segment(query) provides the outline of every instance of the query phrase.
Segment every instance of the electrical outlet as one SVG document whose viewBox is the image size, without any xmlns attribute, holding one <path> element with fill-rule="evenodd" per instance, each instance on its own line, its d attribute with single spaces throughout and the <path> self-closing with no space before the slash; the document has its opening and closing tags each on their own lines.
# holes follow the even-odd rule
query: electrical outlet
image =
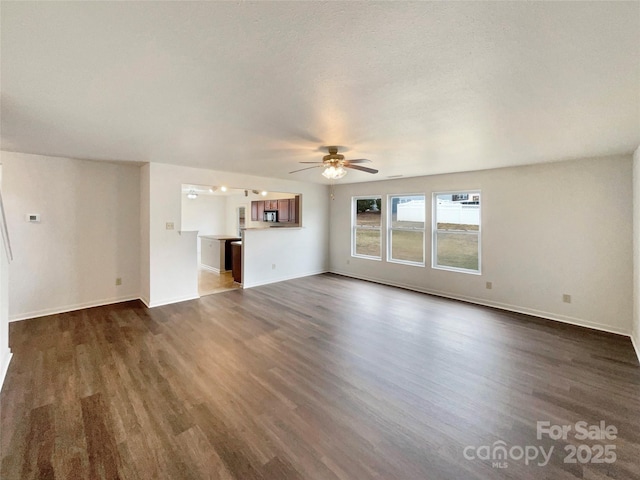
<svg viewBox="0 0 640 480">
<path fill-rule="evenodd" d="M 172 222 L 166 222 L 166 230 L 174 230 L 174 223 Z"/>
<path fill-rule="evenodd" d="M 346 262 L 347 265 L 350 264 L 350 259 L 347 259 Z"/>
<path fill-rule="evenodd" d="M 272 264 L 272 270 L 275 270 L 276 268 L 276 264 Z"/>
<path fill-rule="evenodd" d="M 567 294 L 563 294 L 563 302 L 566 303 L 571 303 L 571 295 Z"/>
<path fill-rule="evenodd" d="M 488 281 L 486 283 L 486 289 L 492 289 L 492 282 Z"/>
<path fill-rule="evenodd" d="M 118 277 L 115 281 L 115 285 L 118 286 L 122 285 L 122 278 Z"/>
</svg>

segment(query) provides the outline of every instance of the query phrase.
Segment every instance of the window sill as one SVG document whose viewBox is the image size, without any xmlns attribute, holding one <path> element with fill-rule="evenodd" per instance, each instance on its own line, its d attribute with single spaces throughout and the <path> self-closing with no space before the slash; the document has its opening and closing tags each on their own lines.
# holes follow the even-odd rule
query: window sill
<svg viewBox="0 0 640 480">
<path fill-rule="evenodd" d="M 457 273 L 461 273 L 475 275 L 482 275 L 482 272 L 479 270 L 472 270 L 453 267 L 439 266 L 432 266 L 433 269 L 453 272 Z"/>
<path fill-rule="evenodd" d="M 382 261 L 382 259 L 381 257 L 377 257 L 361 255 L 352 254 L 351 257 L 353 258 L 357 258 L 361 259 L 378 261 Z"/>
<path fill-rule="evenodd" d="M 425 267 L 425 263 L 405 261 L 400 260 L 388 259 L 387 262 L 396 264 L 412 266 L 417 267 Z"/>
</svg>

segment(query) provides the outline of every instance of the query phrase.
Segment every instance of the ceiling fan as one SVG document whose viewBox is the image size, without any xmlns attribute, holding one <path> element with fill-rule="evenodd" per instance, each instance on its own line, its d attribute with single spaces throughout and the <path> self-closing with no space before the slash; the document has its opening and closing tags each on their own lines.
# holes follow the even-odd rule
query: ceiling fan
<svg viewBox="0 0 640 480">
<path fill-rule="evenodd" d="M 345 176 L 347 172 L 344 168 L 348 168 L 362 171 L 373 174 L 378 173 L 378 170 L 371 168 L 358 165 L 356 164 L 366 163 L 370 163 L 371 161 L 367 159 L 361 159 L 345 160 L 344 155 L 338 153 L 338 147 L 334 146 L 329 146 L 327 147 L 329 154 L 324 156 L 322 162 L 298 162 L 305 164 L 318 164 L 311 167 L 307 167 L 289 172 L 290 174 L 309 169 L 323 167 L 326 169 L 321 173 L 325 177 L 332 180 L 341 178 Z"/>
</svg>

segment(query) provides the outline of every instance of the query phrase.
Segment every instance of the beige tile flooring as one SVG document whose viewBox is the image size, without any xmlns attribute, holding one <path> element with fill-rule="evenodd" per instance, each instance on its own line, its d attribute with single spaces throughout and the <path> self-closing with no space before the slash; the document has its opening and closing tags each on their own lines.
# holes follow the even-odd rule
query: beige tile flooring
<svg viewBox="0 0 640 480">
<path fill-rule="evenodd" d="M 198 290 L 200 296 L 208 295 L 222 292 L 238 288 L 241 288 L 239 284 L 234 282 L 231 271 L 223 272 L 219 274 L 203 269 L 199 269 L 198 278 Z"/>
</svg>

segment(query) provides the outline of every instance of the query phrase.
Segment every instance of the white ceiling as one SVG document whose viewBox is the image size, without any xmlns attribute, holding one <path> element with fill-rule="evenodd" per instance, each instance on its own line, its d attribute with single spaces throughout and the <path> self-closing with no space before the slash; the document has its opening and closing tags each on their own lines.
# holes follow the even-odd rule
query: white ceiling
<svg viewBox="0 0 640 480">
<path fill-rule="evenodd" d="M 341 183 L 380 180 L 395 175 L 416 176 L 632 152 L 640 143 L 640 2 L 507 2 L 377 3 L 344 2 L 1 2 L 1 147 L 6 150 L 100 160 L 155 161 L 323 183 L 319 168 L 291 175 L 287 172 L 303 167 L 296 162 L 321 160 L 320 145 L 345 145 L 347 158 L 370 158 L 378 176 L 351 170 Z"/>
<path fill-rule="evenodd" d="M 266 192 L 262 195 L 262 190 L 235 188 L 225 186 L 223 191 L 222 186 L 221 186 L 190 184 L 182 184 L 181 189 L 183 194 L 188 194 L 189 192 L 193 192 L 199 195 L 212 196 L 225 196 L 240 195 L 256 197 L 255 196 L 265 196 L 271 193 L 279 193 L 277 192 Z"/>
</svg>

